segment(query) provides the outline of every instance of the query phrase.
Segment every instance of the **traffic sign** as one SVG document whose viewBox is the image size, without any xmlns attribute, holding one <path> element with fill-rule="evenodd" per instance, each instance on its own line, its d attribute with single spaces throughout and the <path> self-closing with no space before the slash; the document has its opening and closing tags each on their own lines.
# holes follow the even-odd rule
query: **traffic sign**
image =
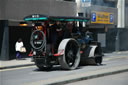
<svg viewBox="0 0 128 85">
<path fill-rule="evenodd" d="M 92 13 L 92 22 L 96 22 L 96 13 Z"/>
</svg>

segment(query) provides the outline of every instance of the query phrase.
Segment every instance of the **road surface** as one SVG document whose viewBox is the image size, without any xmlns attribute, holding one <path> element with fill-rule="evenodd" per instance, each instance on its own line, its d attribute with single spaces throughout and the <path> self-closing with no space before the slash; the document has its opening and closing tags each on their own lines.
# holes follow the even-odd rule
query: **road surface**
<svg viewBox="0 0 128 85">
<path fill-rule="evenodd" d="M 42 85 L 41 83 L 45 81 L 45 80 L 49 80 L 50 82 L 50 79 L 53 79 L 61 77 L 62 78 L 63 76 L 67 76 L 81 73 L 85 72 L 87 73 L 91 71 L 94 71 L 102 69 L 107 69 L 115 67 L 120 67 L 126 65 L 128 66 L 128 56 L 124 55 L 125 56 L 121 56 L 113 55 L 115 56 L 106 55 L 104 58 L 103 65 L 99 66 L 92 65 L 80 66 L 78 69 L 74 70 L 66 71 L 68 70 L 63 70 L 59 67 L 61 66 L 56 66 L 50 71 L 41 71 L 35 66 L 22 67 L 18 68 L 14 68 L 10 69 L 0 70 L 0 81 L 1 79 L 0 83 L 1 83 L 0 85 L 30 85 L 34 84 L 38 85 Z"/>
</svg>

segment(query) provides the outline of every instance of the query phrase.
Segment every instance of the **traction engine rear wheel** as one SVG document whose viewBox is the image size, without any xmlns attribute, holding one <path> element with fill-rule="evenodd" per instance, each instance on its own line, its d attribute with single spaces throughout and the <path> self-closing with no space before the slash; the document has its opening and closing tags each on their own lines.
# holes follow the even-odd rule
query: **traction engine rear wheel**
<svg viewBox="0 0 128 85">
<path fill-rule="evenodd" d="M 73 40 L 69 40 L 65 47 L 64 55 L 59 57 L 59 62 L 62 68 L 62 69 L 73 70 L 71 69 L 76 69 L 78 67 L 80 60 L 80 48 L 78 43 L 76 42 L 78 41 Z"/>
</svg>

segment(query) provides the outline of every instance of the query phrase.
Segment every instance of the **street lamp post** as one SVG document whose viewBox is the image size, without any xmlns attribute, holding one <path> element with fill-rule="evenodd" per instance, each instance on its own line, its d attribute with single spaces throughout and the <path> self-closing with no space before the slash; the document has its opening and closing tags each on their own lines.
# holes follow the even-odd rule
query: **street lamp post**
<svg viewBox="0 0 128 85">
<path fill-rule="evenodd" d="M 118 12 L 118 20 L 117 27 L 120 28 L 125 28 L 125 0 L 118 0 L 117 4 Z M 120 29 L 117 29 L 116 43 L 116 47 L 115 50 L 118 51 L 120 50 Z"/>
<path fill-rule="evenodd" d="M 117 4 L 118 12 L 118 26 L 116 27 L 121 28 L 125 28 L 125 0 L 118 0 Z"/>
</svg>

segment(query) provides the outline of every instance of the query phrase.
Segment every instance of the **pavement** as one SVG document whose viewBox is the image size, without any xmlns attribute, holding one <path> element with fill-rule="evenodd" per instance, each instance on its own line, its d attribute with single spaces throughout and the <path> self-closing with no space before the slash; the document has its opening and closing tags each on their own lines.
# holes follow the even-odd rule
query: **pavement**
<svg viewBox="0 0 128 85">
<path fill-rule="evenodd" d="M 0 60 L 0 70 L 4 69 L 15 68 L 27 66 L 31 66 L 34 65 L 34 62 L 31 61 L 31 58 L 23 58 L 25 59 L 15 60 L 17 59 L 9 60 L 5 60 L 7 61 L 3 60 L 5 61 Z"/>
<path fill-rule="evenodd" d="M 108 75 L 114 74 L 122 72 L 124 72 L 128 71 L 128 65 L 119 67 L 118 66 L 113 68 L 99 70 L 95 71 L 91 71 L 86 73 L 80 73 L 75 75 L 65 76 L 61 77 L 63 78 L 55 78 L 50 80 L 40 81 L 33 83 L 31 83 L 31 85 L 35 85 L 36 83 L 36 85 L 41 82 L 44 82 L 41 84 L 46 85 L 60 85 L 65 83 L 72 82 L 76 81 L 89 79 L 98 77 Z M 8 60 L 4 61 L 0 60 L 0 70 L 8 69 L 12 68 L 16 68 L 20 67 L 29 66 L 35 65 L 34 62 L 31 61 L 31 58 L 24 58 L 26 59 L 18 60 L 14 59 L 12 60 Z M 108 57 L 112 58 L 110 57 L 114 56 L 118 58 L 118 56 L 128 56 L 128 51 L 122 51 L 118 52 L 106 53 L 105 52 L 104 57 Z"/>
</svg>

